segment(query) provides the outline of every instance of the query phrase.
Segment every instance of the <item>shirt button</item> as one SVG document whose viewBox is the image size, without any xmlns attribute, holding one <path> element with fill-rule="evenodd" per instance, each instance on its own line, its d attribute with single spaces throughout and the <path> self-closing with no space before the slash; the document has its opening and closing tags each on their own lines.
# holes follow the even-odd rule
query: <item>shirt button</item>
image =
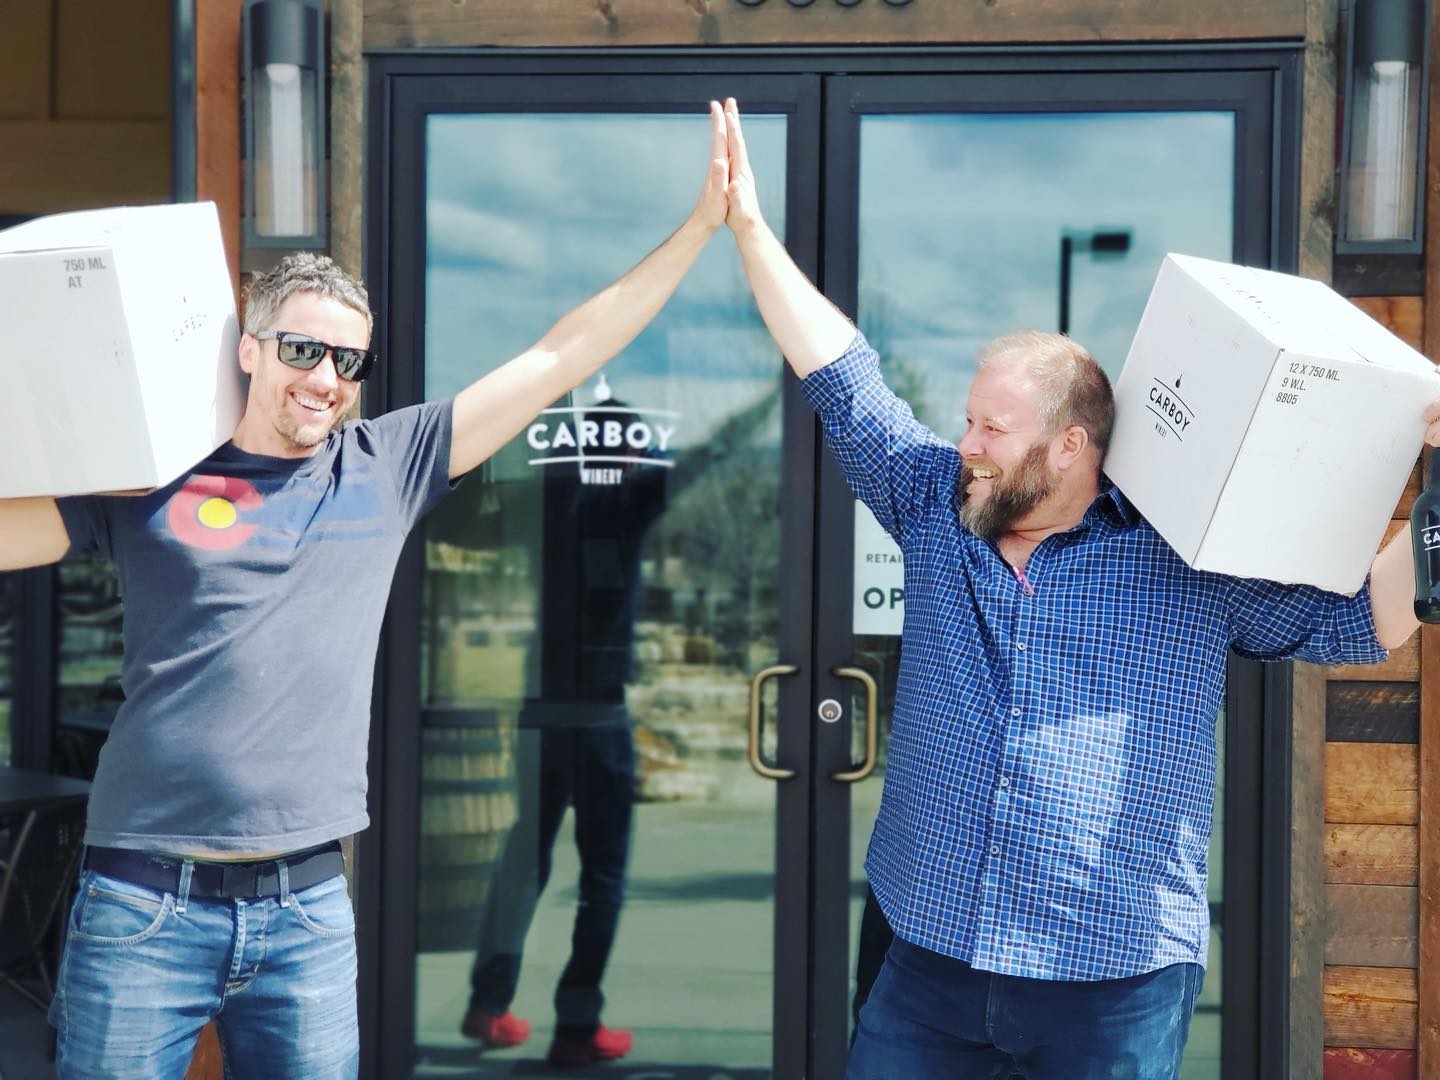
<svg viewBox="0 0 1440 1080">
<path fill-rule="evenodd" d="M 1026 644 L 1023 642 L 1017 642 L 1016 645 L 1017 650 L 1022 651 L 1026 650 Z"/>
<path fill-rule="evenodd" d="M 1008 777 L 1001 777 L 999 781 L 999 786 L 1002 788 L 1008 788 L 1010 782 L 1009 781 Z"/>
<path fill-rule="evenodd" d="M 1021 715 L 1021 709 L 1017 706 L 1012 707 L 1011 714 L 1017 717 Z"/>
<path fill-rule="evenodd" d="M 998 845 L 993 845 L 990 850 L 990 854 L 993 856 L 998 856 L 1000 853 L 1000 849 Z"/>
</svg>

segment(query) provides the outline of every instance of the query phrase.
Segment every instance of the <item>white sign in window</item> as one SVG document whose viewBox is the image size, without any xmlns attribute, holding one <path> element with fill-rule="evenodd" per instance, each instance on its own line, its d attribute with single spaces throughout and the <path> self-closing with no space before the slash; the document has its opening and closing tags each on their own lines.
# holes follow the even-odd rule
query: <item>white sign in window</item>
<svg viewBox="0 0 1440 1080">
<path fill-rule="evenodd" d="M 853 634 L 900 637 L 904 618 L 904 588 L 902 555 L 898 546 L 884 530 L 869 509 L 857 500 L 855 504 Z"/>
</svg>

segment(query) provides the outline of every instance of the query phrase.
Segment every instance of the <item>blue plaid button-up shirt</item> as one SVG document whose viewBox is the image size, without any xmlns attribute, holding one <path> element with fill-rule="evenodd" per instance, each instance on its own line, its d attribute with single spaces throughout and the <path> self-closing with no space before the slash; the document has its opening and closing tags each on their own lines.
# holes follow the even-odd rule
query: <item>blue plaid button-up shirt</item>
<svg viewBox="0 0 1440 1080">
<path fill-rule="evenodd" d="M 989 971 L 1033 978 L 1080 981 L 1127 977 L 1181 961 L 1205 963 L 1208 948 L 1207 863 L 1216 769 L 1215 722 L 1224 697 L 1227 651 L 1262 660 L 1297 658 L 1319 663 L 1379 662 L 1387 655 L 1376 640 L 1367 587 L 1354 597 L 1191 570 L 1115 488 L 1101 492 L 1078 525 L 1036 546 L 1021 581 L 996 549 L 962 527 L 957 512 L 958 450 L 927 429 L 883 383 L 875 353 L 859 335 L 845 354 L 802 383 L 849 483 L 903 550 L 906 616 L 887 774 L 866 866 L 871 884 L 890 925 L 905 940 Z"/>
</svg>

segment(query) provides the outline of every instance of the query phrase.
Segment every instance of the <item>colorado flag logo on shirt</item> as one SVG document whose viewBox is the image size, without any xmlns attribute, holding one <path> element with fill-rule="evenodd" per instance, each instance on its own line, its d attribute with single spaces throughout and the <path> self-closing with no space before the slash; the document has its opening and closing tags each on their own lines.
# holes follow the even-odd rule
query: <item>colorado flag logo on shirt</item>
<svg viewBox="0 0 1440 1080">
<path fill-rule="evenodd" d="M 189 546 L 210 550 L 228 550 L 242 545 L 255 533 L 257 525 L 240 522 L 241 511 L 255 509 L 264 504 L 258 491 L 252 484 L 239 478 L 196 474 L 191 476 L 168 503 L 167 518 L 170 529 L 177 538 Z"/>
</svg>

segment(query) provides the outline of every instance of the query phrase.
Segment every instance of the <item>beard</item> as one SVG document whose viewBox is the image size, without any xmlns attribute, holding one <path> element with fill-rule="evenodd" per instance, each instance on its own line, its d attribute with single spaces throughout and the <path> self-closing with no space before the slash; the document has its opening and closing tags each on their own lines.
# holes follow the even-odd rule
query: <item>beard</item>
<svg viewBox="0 0 1440 1080">
<path fill-rule="evenodd" d="M 1017 467 L 1000 475 L 993 483 L 989 497 L 980 500 L 964 497 L 964 492 L 974 478 L 970 467 L 963 463 L 957 493 L 961 523 L 980 539 L 993 542 L 1019 520 L 1055 491 L 1057 477 L 1048 467 L 1048 443 L 1041 439 L 1029 449 Z"/>
</svg>

